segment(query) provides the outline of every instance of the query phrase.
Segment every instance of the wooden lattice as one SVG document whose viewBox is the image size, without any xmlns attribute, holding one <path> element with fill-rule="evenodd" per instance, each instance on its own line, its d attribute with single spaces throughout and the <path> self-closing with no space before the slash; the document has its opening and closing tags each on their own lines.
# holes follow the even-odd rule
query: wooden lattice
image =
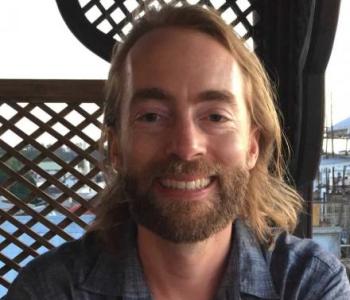
<svg viewBox="0 0 350 300">
<path fill-rule="evenodd" d="M 106 60 L 110 60 L 110 56 L 114 43 L 123 41 L 130 30 L 134 21 L 145 13 L 145 10 L 152 7 L 157 9 L 169 3 L 180 6 L 186 4 L 195 4 L 213 8 L 217 10 L 225 21 L 232 26 L 234 31 L 245 41 L 248 48 L 254 50 L 257 45 L 256 40 L 255 28 L 259 21 L 259 16 L 257 12 L 257 6 L 259 1 L 255 0 L 152 0 L 127 0 L 123 1 L 109 0 L 56 0 L 61 13 L 71 30 L 83 44 L 95 53 Z"/>
<path fill-rule="evenodd" d="M 128 0 L 126 1 L 100 0 L 93 0 L 87 1 L 81 0 L 79 1 L 83 13 L 92 25 L 102 32 L 118 41 L 123 41 L 132 27 L 133 20 L 143 15 L 145 11 L 142 4 L 147 2 L 146 8 L 158 8 L 172 1 L 176 5 L 181 5 L 185 3 L 192 4 L 204 5 L 215 8 L 220 12 L 222 17 L 227 23 L 231 25 L 242 38 L 247 39 L 252 36 L 253 18 L 253 13 L 254 9 L 249 0 L 228 1 L 222 0 L 192 0 L 167 1 L 163 0 L 145 1 Z"/>
<path fill-rule="evenodd" d="M 93 218 L 91 205 L 103 184 L 101 173 L 98 167 L 98 141 L 102 117 L 101 98 L 101 90 L 102 82 L 96 81 L 50 81 L 45 82 L 35 81 L 11 81 L 0 80 L 0 252 L 0 284 L 5 291 L 20 268 L 33 258 L 65 241 L 71 240 L 82 234 L 87 225 Z M 91 95 L 91 90 L 96 90 Z"/>
</svg>

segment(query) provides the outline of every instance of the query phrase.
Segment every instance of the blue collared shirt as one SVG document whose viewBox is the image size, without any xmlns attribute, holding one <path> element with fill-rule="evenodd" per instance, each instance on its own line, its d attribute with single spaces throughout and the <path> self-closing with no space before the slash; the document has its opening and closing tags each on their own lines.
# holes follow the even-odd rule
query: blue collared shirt
<svg viewBox="0 0 350 300">
<path fill-rule="evenodd" d="M 344 267 L 334 256 L 325 252 L 311 240 L 302 240 L 287 234 L 282 234 L 278 237 L 274 248 L 270 250 L 266 249 L 260 245 L 248 227 L 242 222 L 237 220 L 234 225 L 234 232 L 228 265 L 215 299 L 221 300 L 252 299 L 273 299 L 332 300 L 336 299 L 345 300 L 350 300 L 350 288 Z M 151 300 L 152 296 L 147 286 L 137 252 L 135 224 L 125 224 L 119 242 L 119 252 L 113 254 L 105 249 L 95 234 L 89 234 L 79 240 L 67 243 L 54 250 L 47 253 L 29 263 L 21 272 L 12 285 L 5 299 L 10 300 L 64 300 L 68 299 L 83 300 L 121 299 L 126 300 L 133 300 L 138 299 Z"/>
</svg>

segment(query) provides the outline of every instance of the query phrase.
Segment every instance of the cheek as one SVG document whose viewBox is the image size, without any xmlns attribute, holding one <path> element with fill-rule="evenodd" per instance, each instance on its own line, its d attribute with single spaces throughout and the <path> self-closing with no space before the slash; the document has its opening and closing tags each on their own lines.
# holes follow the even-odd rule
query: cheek
<svg viewBox="0 0 350 300">
<path fill-rule="evenodd" d="M 213 138 L 210 143 L 210 147 L 209 152 L 214 159 L 225 166 L 240 166 L 244 164 L 246 160 L 247 150 L 247 144 L 243 139 L 238 136 L 234 134 L 227 134 L 222 136 Z"/>
<path fill-rule="evenodd" d="M 161 145 L 162 138 L 149 135 L 137 134 L 137 132 L 131 132 L 130 136 L 126 142 L 127 147 L 125 147 L 125 151 L 124 155 L 125 159 L 126 167 L 138 170 L 143 169 L 147 165 L 156 159 L 160 157 L 161 151 L 162 146 Z"/>
</svg>

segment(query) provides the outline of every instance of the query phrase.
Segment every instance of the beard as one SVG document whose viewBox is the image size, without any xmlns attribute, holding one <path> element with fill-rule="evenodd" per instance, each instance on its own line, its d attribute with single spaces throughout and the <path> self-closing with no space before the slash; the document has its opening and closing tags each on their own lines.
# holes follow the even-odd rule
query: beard
<svg viewBox="0 0 350 300">
<path fill-rule="evenodd" d="M 234 221 L 235 218 L 240 215 L 244 203 L 247 187 L 249 180 L 249 171 L 243 168 L 237 168 L 233 170 L 228 170 L 219 165 L 214 165 L 202 160 L 187 162 L 176 160 L 172 160 L 164 163 L 156 163 L 149 166 L 147 170 L 142 170 L 142 174 L 132 173 L 119 173 L 119 178 L 122 182 L 123 189 L 123 193 L 129 203 L 129 209 L 132 219 L 138 224 L 143 226 L 163 238 L 175 243 L 190 243 L 202 241 L 223 229 Z M 214 178 L 218 186 L 217 192 L 212 194 L 206 201 L 196 201 L 184 199 L 178 200 L 161 198 L 156 196 L 152 191 L 152 187 L 157 179 L 181 174 L 192 175 L 199 174 L 203 177 Z"/>
</svg>

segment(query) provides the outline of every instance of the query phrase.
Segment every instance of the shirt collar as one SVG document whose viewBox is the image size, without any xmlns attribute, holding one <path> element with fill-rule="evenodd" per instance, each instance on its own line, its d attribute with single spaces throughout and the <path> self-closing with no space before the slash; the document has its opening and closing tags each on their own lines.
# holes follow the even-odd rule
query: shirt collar
<svg viewBox="0 0 350 300">
<path fill-rule="evenodd" d="M 151 299 L 150 293 L 145 281 L 143 273 L 138 256 L 136 242 L 136 227 L 133 223 L 128 223 L 120 226 L 120 230 L 121 236 L 119 240 L 121 246 L 116 254 L 105 250 L 102 250 L 98 257 L 96 262 L 84 281 L 80 284 L 80 288 L 89 292 L 107 295 L 123 297 L 123 299 Z"/>
<path fill-rule="evenodd" d="M 117 255 L 102 250 L 94 266 L 79 286 L 83 289 L 95 293 L 106 295 L 119 296 L 123 296 L 123 299 L 152 299 L 150 292 L 145 281 L 141 265 L 138 257 L 136 241 L 136 228 L 135 224 L 130 223 L 122 225 L 120 232 L 122 232 L 120 242 L 121 248 Z M 274 287 L 269 269 L 269 258 L 270 254 L 267 250 L 263 249 L 250 229 L 241 220 L 236 220 L 234 226 L 233 246 L 230 254 L 227 268 L 222 282 L 219 289 L 218 294 L 233 295 L 226 298 L 233 299 L 234 291 L 237 287 L 237 278 L 239 281 L 239 289 L 241 293 L 255 296 L 264 299 L 279 299 Z"/>
<path fill-rule="evenodd" d="M 237 259 L 239 263 L 239 272 L 240 292 L 258 297 L 264 299 L 279 299 L 274 287 L 270 272 L 270 260 L 271 252 L 265 249 L 260 245 L 255 236 L 246 224 L 240 220 L 236 220 L 234 228 L 234 255 Z"/>
</svg>

